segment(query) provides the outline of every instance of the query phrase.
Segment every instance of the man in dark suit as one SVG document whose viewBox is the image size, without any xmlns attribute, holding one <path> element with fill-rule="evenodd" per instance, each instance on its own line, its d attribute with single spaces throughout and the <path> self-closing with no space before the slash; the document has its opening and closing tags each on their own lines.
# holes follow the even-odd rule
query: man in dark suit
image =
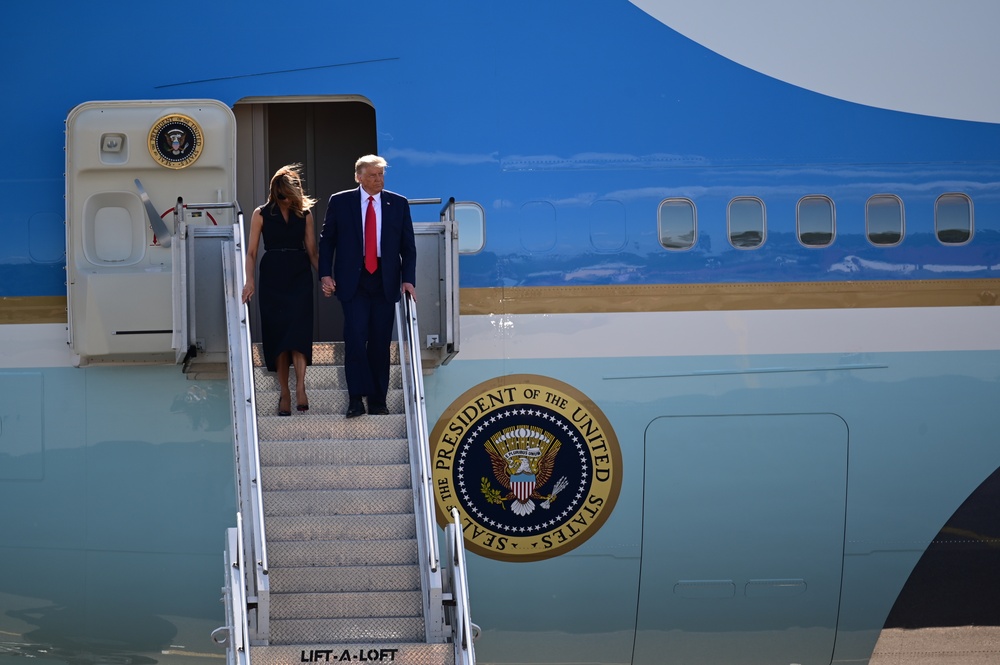
<svg viewBox="0 0 1000 665">
<path fill-rule="evenodd" d="M 390 348 L 396 303 L 405 291 L 415 299 L 416 250 L 413 227 L 408 202 L 404 197 L 383 189 L 386 161 L 377 155 L 365 155 L 355 163 L 355 178 L 360 187 L 334 194 L 330 198 L 319 244 L 319 273 L 324 296 L 337 295 L 344 311 L 345 369 L 349 395 L 348 419 L 366 413 L 362 397 L 367 397 L 368 414 L 387 414 L 386 399 L 389 378 Z"/>
</svg>

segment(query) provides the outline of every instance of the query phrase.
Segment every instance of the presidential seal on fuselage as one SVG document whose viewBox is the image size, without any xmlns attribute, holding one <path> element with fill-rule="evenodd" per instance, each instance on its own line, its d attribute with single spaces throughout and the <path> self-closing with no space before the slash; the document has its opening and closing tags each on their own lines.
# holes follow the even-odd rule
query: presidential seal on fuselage
<svg viewBox="0 0 1000 665">
<path fill-rule="evenodd" d="M 438 421 L 431 435 L 436 504 L 440 524 L 449 524 L 451 508 L 458 509 L 467 549 L 490 558 L 509 561 L 531 561 L 558 556 L 573 549 L 592 537 L 612 512 L 621 487 L 621 456 L 617 439 L 607 419 L 597 406 L 575 388 L 549 377 L 523 374 L 494 379 L 472 388 L 453 402 Z"/>
<path fill-rule="evenodd" d="M 150 130 L 148 137 L 148 147 L 150 154 L 156 162 L 165 167 L 173 169 L 181 169 L 191 165 L 199 158 L 203 149 L 204 137 L 200 125 L 191 117 L 180 114 L 172 114 L 160 118 Z"/>
</svg>

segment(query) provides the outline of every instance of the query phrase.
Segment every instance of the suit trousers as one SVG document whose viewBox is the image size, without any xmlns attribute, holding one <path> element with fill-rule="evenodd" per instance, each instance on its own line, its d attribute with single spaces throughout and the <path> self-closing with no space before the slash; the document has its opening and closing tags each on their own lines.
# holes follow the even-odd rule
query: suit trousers
<svg viewBox="0 0 1000 665">
<path fill-rule="evenodd" d="M 395 303 L 386 299 L 382 281 L 381 265 L 374 274 L 362 269 L 358 290 L 350 300 L 341 302 L 344 314 L 345 371 L 350 399 L 367 396 L 369 407 L 385 404 L 389 381 L 390 350 L 395 312 Z"/>
</svg>

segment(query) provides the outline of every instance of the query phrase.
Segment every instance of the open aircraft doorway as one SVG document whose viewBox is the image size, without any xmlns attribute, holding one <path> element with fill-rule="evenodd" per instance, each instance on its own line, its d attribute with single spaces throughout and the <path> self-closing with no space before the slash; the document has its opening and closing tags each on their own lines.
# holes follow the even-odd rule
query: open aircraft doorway
<svg viewBox="0 0 1000 665">
<path fill-rule="evenodd" d="M 239 199 L 244 208 L 248 231 L 252 211 L 266 201 L 270 178 L 279 167 L 293 163 L 301 164 L 306 192 L 318 200 L 314 210 L 317 238 L 321 231 L 328 199 L 332 193 L 356 186 L 353 167 L 358 157 L 377 152 L 375 109 L 368 100 L 356 95 L 323 97 L 257 97 L 241 99 L 234 108 L 237 124 L 237 187 Z M 340 307 L 319 305 L 322 295 L 317 288 L 314 295 L 314 341 L 337 341 L 343 339 Z M 259 312 L 251 300 L 252 331 L 259 330 Z"/>
</svg>

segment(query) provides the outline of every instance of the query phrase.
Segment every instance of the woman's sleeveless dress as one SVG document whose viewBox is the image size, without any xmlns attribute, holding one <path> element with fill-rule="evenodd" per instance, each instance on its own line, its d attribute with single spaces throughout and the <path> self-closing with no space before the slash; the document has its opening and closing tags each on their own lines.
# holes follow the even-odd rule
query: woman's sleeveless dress
<svg viewBox="0 0 1000 665">
<path fill-rule="evenodd" d="M 305 219 L 289 212 L 289 222 L 285 222 L 277 205 L 261 206 L 263 220 L 262 231 L 265 252 L 260 261 L 257 293 L 260 312 L 263 352 L 268 371 L 276 371 L 278 354 L 287 351 L 298 351 L 304 354 L 308 364 L 312 364 L 313 300 L 314 279 L 310 261 L 304 245 Z"/>
</svg>

